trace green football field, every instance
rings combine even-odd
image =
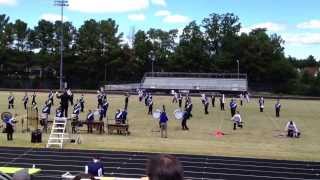
[[[228,105],[230,99],[227,98],[226,111],[220,111],[219,107],[212,108],[210,104],[209,111],[209,116],[204,114],[203,107],[199,97],[192,97],[193,107],[193,117],[188,121],[189,131],[182,131],[180,121],[174,119],[173,112],[179,105],[171,103],[171,97],[161,96],[153,96],[154,100],[154,109],[160,108],[164,103],[169,118],[167,139],[161,139],[158,131],[158,122],[149,115],[147,115],[147,108],[143,103],[139,103],[137,96],[130,96],[129,103],[128,116],[130,127],[130,136],[109,135],[105,134],[100,135],[98,132],[88,136],[84,130],[81,134],[82,144],[66,144],[64,148],[97,149],[123,151],[161,152],[174,153],[248,157],[297,160],[320,161],[320,142],[319,138],[320,126],[319,101],[305,100],[281,100],[282,107],[280,118],[275,118],[274,106],[275,100],[265,100],[265,112],[261,113],[259,111],[257,99],[251,99],[250,103],[244,103],[243,108],[238,104],[238,108],[245,123],[245,128],[233,131],[233,125],[230,119],[230,111]],[[0,138],[0,146],[45,147],[48,135],[43,134],[43,144],[30,144],[30,133],[21,133],[21,122],[16,123],[16,130],[14,134],[14,141],[10,142],[6,141],[6,134],[1,133]],[[118,95],[109,95],[108,100],[110,104],[108,112],[108,117],[113,119],[116,109],[124,107],[124,96]],[[283,137],[285,125],[290,120],[295,121],[302,134],[301,138],[297,139],[292,139]],[[16,120],[20,121],[21,117],[26,113],[23,108],[22,99],[24,93],[14,92],[15,100],[15,109],[9,111],[18,116]],[[96,109],[97,101],[95,94],[85,94],[85,112],[89,109]],[[0,112],[8,111],[7,104],[8,92],[0,92]],[[48,93],[38,93],[37,100],[40,111],[47,97]],[[214,133],[218,128],[227,134],[220,138],[215,138]],[[80,119],[85,119],[86,113],[82,113]],[[53,107],[51,115],[55,115],[55,109]],[[55,99],[55,106],[60,101]],[[75,94],[75,99],[81,95]],[[72,107],[69,107],[70,114]],[[217,101],[215,105],[220,105]]]

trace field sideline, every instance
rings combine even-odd
[[[220,111],[217,106],[216,108],[209,107],[209,115],[204,115],[200,97],[192,97],[192,101],[194,105],[193,112],[193,118],[187,123],[191,131],[182,131],[180,121],[175,120],[173,116],[173,112],[179,105],[171,103],[171,97],[163,96],[154,96],[154,109],[165,104],[167,112],[169,116],[168,135],[169,139],[161,139],[159,132],[151,132],[158,128],[158,124],[152,117],[147,115],[147,109],[144,105],[139,103],[136,96],[131,96],[129,102],[128,116],[131,134],[129,137],[115,135],[111,136],[105,134],[101,135],[97,134],[89,135],[82,133],[82,144],[78,145],[68,144],[64,148],[94,149],[126,151],[163,152],[185,154],[197,154],[264,158],[297,160],[320,161],[320,146],[318,134],[320,125],[319,118],[319,111],[320,101],[306,100],[281,100],[282,107],[281,112],[281,117],[276,120],[274,109],[275,100],[265,100],[265,112],[260,113],[258,107],[257,99],[252,99],[249,104],[245,103],[243,107],[238,108],[246,124],[243,130],[233,131],[230,119],[230,111],[227,107],[225,111]],[[30,134],[21,133],[21,124],[18,123],[13,142],[6,141],[6,135],[1,133],[0,138],[0,146],[45,147],[47,136],[43,135],[43,144],[30,144]],[[284,127],[288,120],[294,120],[302,133],[302,137],[298,139],[291,139],[277,136],[283,132]],[[118,95],[110,95],[108,98],[110,104],[108,112],[108,117],[113,119],[116,109],[124,107],[124,96]],[[15,98],[15,110],[10,111],[19,115],[25,114],[21,100],[24,93],[14,92]],[[85,94],[86,110],[91,109],[96,109],[96,94]],[[8,111],[7,106],[7,102],[8,92],[0,92],[0,112]],[[47,97],[47,93],[38,93],[37,100],[40,110]],[[218,139],[213,136],[214,131],[219,128],[228,135]],[[84,119],[86,113],[80,115]],[[81,94],[75,94],[75,99],[80,95]],[[59,101],[55,99],[55,106]],[[72,107],[69,107],[70,114]],[[229,98],[226,105],[228,106]]]

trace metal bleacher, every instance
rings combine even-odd
[[[143,78],[141,84],[141,88],[145,89],[164,90],[169,90],[173,89],[178,90],[203,91],[247,91],[248,86],[247,85],[247,74],[215,73],[169,73],[155,72],[153,73],[146,73]]]

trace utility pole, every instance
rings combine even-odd
[[[61,7],[61,30],[60,47],[60,90],[63,90],[63,38],[64,40],[63,35],[64,37],[63,31],[64,33],[63,28],[63,13],[64,7],[69,5],[68,2],[68,0],[55,0],[54,3],[55,6],[57,6]]]

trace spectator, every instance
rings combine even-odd
[[[148,160],[146,173],[149,179],[150,180],[184,180],[183,169],[181,164],[174,156],[170,155],[158,155],[153,157],[152,157]]]
[[[103,176],[104,172],[104,169],[103,164],[98,157],[93,158],[93,161],[89,162],[85,167],[85,173],[93,176],[99,176],[99,177]]]

